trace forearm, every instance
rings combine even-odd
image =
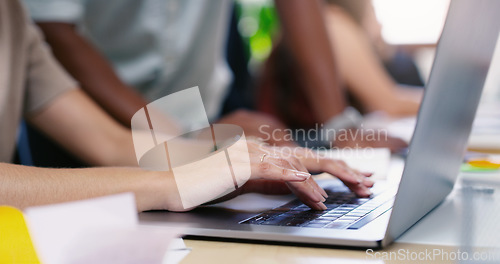
[[[130,130],[120,125],[110,117],[80,90],[75,90],[63,94],[57,98],[47,107],[27,117],[27,121],[54,140],[69,151],[88,163],[95,166],[137,166],[132,138]]]
[[[394,116],[398,117],[405,116],[413,116],[417,114],[423,97],[424,89],[406,87],[401,85],[397,85],[395,89],[395,93],[397,97],[397,101],[399,105],[398,109],[394,109],[392,113],[388,113]]]
[[[282,123],[278,120],[265,114],[243,110],[239,110],[237,111],[225,116],[216,122],[222,124],[232,124],[240,126],[244,131],[246,137],[255,137],[260,138],[267,143],[272,145],[281,146],[296,147],[297,145],[293,140],[291,135],[289,133],[290,130]]]
[[[338,56],[339,68],[343,77],[352,93],[361,103],[365,111],[369,112],[376,111],[382,111],[394,116],[414,115],[418,111],[419,103],[419,95],[411,95],[408,89],[403,89],[397,85],[384,68],[380,60],[373,51],[369,41],[364,32],[345,12],[338,8],[334,7],[327,8],[327,22],[329,33],[332,38],[333,49]]]
[[[322,11],[322,2],[316,0],[312,1],[294,0],[276,0],[276,6],[280,16],[282,23],[284,39],[286,43],[291,50],[307,80],[308,85],[306,93],[307,98],[317,119],[323,123],[332,117],[342,112],[346,105],[344,96],[344,92],[341,87],[334,56],[328,36]]]
[[[71,75],[79,82],[81,87],[106,111],[118,121],[128,127],[130,126],[130,120],[134,113],[146,104],[146,101],[136,92],[122,82],[106,59],[85,39],[77,33],[72,25],[63,23],[37,23],[43,31],[47,41],[52,48],[55,56]]]
[[[171,187],[168,181],[169,176],[167,172],[152,172],[134,168],[102,168],[80,169],[47,169],[0,163],[1,176],[0,191],[0,203],[21,208],[32,206],[86,199],[96,197],[126,192],[131,192],[135,194],[137,206],[139,211],[155,209],[167,209],[166,195]]]

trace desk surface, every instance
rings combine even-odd
[[[447,258],[441,252],[446,252],[450,255],[460,249],[449,246],[439,246],[399,243],[395,243],[386,249],[369,253],[362,249],[337,249],[287,246],[226,242],[206,241],[185,239],[186,246],[192,248],[191,253],[181,262],[182,264],[199,263],[215,263],[220,264],[229,263],[233,264],[254,263],[264,264],[269,263],[294,263],[298,264],[305,263],[312,263],[316,264],[331,263],[409,263],[409,261],[402,259],[404,255],[411,257],[421,252],[421,256],[425,258],[424,252],[439,252],[434,259],[424,260],[425,262],[440,263],[455,263],[457,262]],[[390,260],[383,260],[383,253],[388,254],[392,252],[394,259]],[[422,261],[415,261],[412,263],[422,263]],[[374,258],[377,252],[379,259]],[[399,257],[395,257],[397,253]]]

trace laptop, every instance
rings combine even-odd
[[[445,25],[438,46],[431,74],[419,112],[417,124],[410,145],[400,183],[396,188],[378,188],[384,185],[376,183],[373,197],[367,199],[358,198],[335,180],[321,182],[322,186],[330,193],[326,205],[329,210],[321,211],[310,210],[298,200],[293,200],[270,210],[258,213],[212,207],[201,207],[186,213],[177,213],[162,211],[145,212],[138,215],[142,225],[170,225],[178,223],[191,226],[184,233],[189,236],[217,239],[263,241],[283,243],[376,248],[387,246],[442,202],[452,190],[458,175],[473,121],[497,41],[499,36],[500,24],[500,0],[453,0],[450,5]]]

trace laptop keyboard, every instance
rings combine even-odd
[[[318,228],[343,229],[359,229],[379,216],[392,208],[395,192],[384,192],[371,198],[357,198],[354,193],[333,191],[327,189],[326,191],[329,196],[324,203],[327,208],[325,211],[320,211],[312,210],[297,199],[278,207],[262,213],[240,222],[241,224],[269,225],[274,226],[288,226]]]

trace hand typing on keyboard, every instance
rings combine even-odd
[[[358,196],[361,197],[369,197],[372,193],[369,189],[374,186],[374,182],[368,178],[372,175],[372,173],[360,172],[348,166],[344,161],[323,157],[311,149],[303,148],[297,148],[294,152],[300,161],[308,171],[315,172],[326,172],[338,178]]]
[[[286,194],[291,191],[298,197],[300,201],[312,209],[317,210],[327,210],[328,208],[324,203],[328,198],[327,193],[310,177],[302,181],[287,181],[285,176],[282,181],[277,177],[268,177],[270,173],[279,174],[278,171],[287,172],[288,170],[306,172],[310,171],[319,172],[327,172],[338,178],[359,197],[367,197],[371,195],[369,188],[373,186],[374,182],[368,179],[371,173],[362,173],[349,167],[345,162],[319,156],[314,151],[304,148],[299,147],[290,149],[258,145],[258,149],[254,143],[249,143],[249,149],[251,153],[262,153],[261,156],[251,154],[252,164],[252,175],[263,175],[263,177],[253,177],[234,193],[224,199],[230,198],[243,193],[254,192],[268,194]],[[255,159],[260,156],[260,160]]]

